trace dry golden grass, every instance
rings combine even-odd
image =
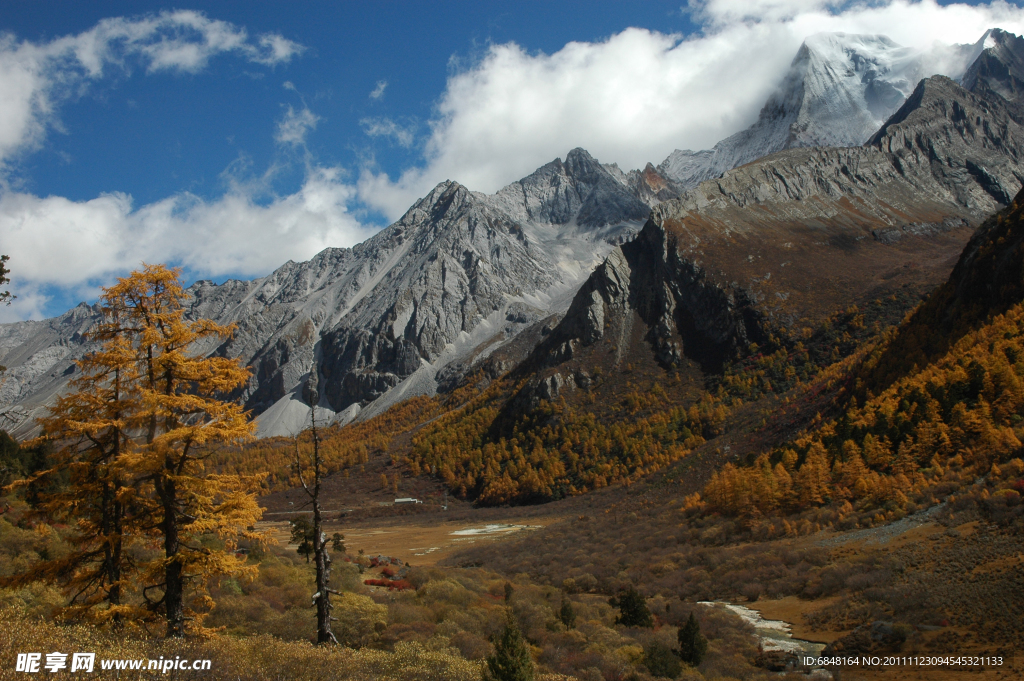
[[[442,679],[454,681],[479,681],[482,663],[465,659],[441,637],[424,644],[417,642],[396,642],[393,651],[336,647],[317,647],[305,642],[290,642],[268,635],[239,638],[216,636],[211,638],[170,641],[139,636],[118,636],[86,626],[62,626],[29,617],[16,609],[0,609],[0,679],[23,679],[26,675],[14,671],[17,654],[24,652],[96,652],[96,670],[90,678],[115,678],[115,673],[100,671],[100,661],[104,659],[208,659],[212,662],[210,671],[176,671],[174,678],[234,681],[290,681],[353,680],[412,681]],[[48,679],[80,679],[82,674],[65,671],[45,674]]]

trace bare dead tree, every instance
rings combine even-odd
[[[27,410],[17,405],[10,405],[5,407],[0,407],[0,429],[10,432],[17,428],[30,419],[30,416]]]
[[[311,479],[308,485],[303,474],[304,467],[300,453],[300,449],[296,442],[296,468],[300,482],[311,503],[313,511],[313,545],[317,592],[311,597],[317,609],[317,644],[339,643],[331,630],[331,621],[335,620],[331,615],[330,594],[342,595],[329,587],[330,582],[331,562],[326,534],[322,527],[322,510],[320,502],[320,496],[323,467],[319,447],[315,410],[319,397],[318,388],[318,369],[314,361],[311,367],[305,397],[310,409],[311,433],[313,448],[311,460],[309,464]]]

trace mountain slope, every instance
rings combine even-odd
[[[619,248],[591,278],[548,343],[591,343],[602,336],[595,319],[604,322],[627,301],[652,329],[655,351],[665,358],[687,354],[703,363],[716,356],[719,361],[752,341],[763,342],[769,335],[816,323],[835,309],[887,295],[907,287],[922,293],[944,280],[968,235],[967,227],[1000,206],[999,200],[1019,189],[1024,173],[1024,130],[1009,116],[1002,101],[977,97],[942,76],[924,80],[902,109],[874,136],[870,146],[833,149],[796,149],[780,152],[736,169],[654,209],[651,218],[635,241]],[[622,302],[603,292],[621,290]]]
[[[297,392],[315,357],[323,371],[322,406],[324,419],[346,410],[343,420],[402,383],[402,389],[392,398],[434,392],[436,370],[488,343],[491,348],[552,311],[562,310],[583,278],[613,247],[636,230],[650,209],[638,196],[639,185],[613,167],[605,167],[579,148],[492,196],[472,192],[454,182],[444,182],[416,204],[400,220],[353,249],[328,248],[306,263],[287,263],[267,277],[248,282],[230,281],[222,285],[199,281],[191,287],[189,315],[239,325],[234,338],[220,346],[199,349],[240,358],[253,369],[253,378],[241,397],[261,417],[261,434],[286,434],[298,429],[306,413]],[[26,428],[74,373],[73,362],[90,349],[81,337],[99,318],[99,308],[82,306],[53,320],[0,325],[0,361],[11,367],[0,387],[3,405],[16,405]]]
[[[501,381],[479,383],[484,392],[416,433],[407,456],[415,470],[435,469],[452,491],[485,504],[538,501],[629,481],[702,447],[709,439],[749,447],[750,412],[757,415],[761,398],[810,380],[887,326],[894,325],[923,296],[946,280],[973,229],[1009,192],[1019,190],[1024,169],[1020,154],[1023,130],[1000,97],[972,94],[946,77],[927,78],[867,147],[789,149],[742,166],[656,207],[636,238],[614,249],[582,286],[562,319],[518,368]],[[702,460],[702,470],[728,459],[717,449]]]
[[[1019,119],[1022,114],[1021,94],[1024,90],[1024,38],[998,29],[992,29],[982,39],[983,50],[962,77],[961,84],[968,90],[977,94],[992,94],[1017,105],[1012,109]]]
[[[862,377],[863,384],[875,392],[883,390],[914,367],[925,367],[952,348],[963,337],[1024,301],[1024,188],[1008,208],[985,222],[972,237],[964,249],[948,280],[935,290],[907,322],[901,326],[882,354],[874,359]]]
[[[236,337],[221,346],[201,349],[243,359],[254,371],[242,398],[260,416],[262,434],[293,432],[306,415],[297,391],[315,358],[322,370],[322,417],[345,422],[364,409],[376,414],[404,397],[436,391],[439,371],[449,387],[478,360],[507,347],[496,367],[519,361],[535,341],[509,342],[541,319],[562,313],[592,269],[637,229],[655,205],[655,226],[642,242],[664,250],[670,240],[692,271],[689,282],[707,293],[677,296],[679,321],[673,326],[660,311],[648,320],[663,340],[681,325],[698,335],[683,344],[706,360],[724,357],[766,329],[822,317],[832,304],[899,289],[922,291],[938,281],[970,224],[1015,194],[1020,182],[1021,133],[1013,109],[994,82],[997,61],[1016,74],[1012,36],[994,31],[974,49],[983,53],[972,78],[980,94],[970,94],[946,78],[925,80],[866,148],[796,149],[754,162],[679,196],[683,186],[652,166],[626,174],[578,149],[488,197],[451,182],[442,183],[393,225],[353,249],[327,249],[306,263],[288,263],[261,280],[194,284],[189,314],[239,325]],[[833,35],[810,38],[798,56],[779,105],[785,116],[765,119],[770,139],[802,144],[849,134],[898,100],[920,59],[885,39]],[[79,308],[57,319],[0,326],[0,361],[12,367],[0,388],[3,403],[37,414],[69,378],[73,360],[87,350],[80,336],[96,320],[97,309]],[[666,345],[656,351],[669,360],[683,351]],[[629,267],[648,276],[642,262]],[[729,304],[709,307],[709,297]]]
[[[775,152],[790,148],[820,146],[860,146],[907,98],[921,79],[938,71],[957,79],[976,56],[985,38],[976,46],[954,46],[923,53],[900,46],[884,36],[825,33],[810,37],[802,45],[781,85],[762,108],[758,119],[751,127],[717,143],[713,149],[700,151],[676,150],[657,167],[661,174],[687,188],[719,176],[726,171]]]

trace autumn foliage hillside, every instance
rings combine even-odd
[[[327,472],[334,473],[367,463],[371,456],[385,455],[394,437],[411,429],[435,416],[440,408],[440,402],[435,398],[415,397],[405,401],[377,417],[341,428],[334,426],[320,430],[320,447]],[[211,460],[214,466],[224,472],[250,475],[259,472],[269,473],[263,483],[265,490],[272,491],[299,486],[299,480],[295,469],[296,447],[302,456],[307,458],[313,447],[311,436],[307,430],[298,438],[277,437],[264,439],[241,447],[222,449],[214,453]]]
[[[916,366],[920,368],[942,356],[966,334],[1024,300],[1024,189],[1009,207],[989,218],[977,231],[965,248],[949,279],[931,294],[907,323],[900,327],[896,335],[876,360],[867,367],[862,379],[867,386],[877,392]]]
[[[435,472],[459,495],[487,505],[550,500],[629,481],[675,461],[710,437],[717,435],[726,412],[722,402],[708,393],[700,401],[688,405],[671,397],[669,388],[656,381],[646,385],[630,385],[609,407],[618,417],[604,418],[590,405],[571,406],[564,400],[541,402],[537,408],[523,413],[503,429],[498,422],[500,408],[511,390],[500,382],[470,402],[464,409],[445,415],[415,435],[408,462],[413,473]]]
[[[787,443],[780,443],[742,467],[727,465],[713,477],[696,504],[755,523],[818,506],[833,508],[836,527],[868,526],[896,518],[919,507],[956,499],[958,495],[975,495],[997,523],[1019,523],[1022,516],[1021,495],[1024,490],[1024,345],[1024,193],[1009,208],[990,219],[971,240],[951,277],[902,325],[859,365],[846,372],[855,382],[845,394],[846,403],[832,416]]]
[[[983,475],[999,483],[992,492],[1013,515],[1020,515],[1020,480],[1024,475],[1024,463],[1020,460],[1024,428],[1024,307],[1019,304],[976,331],[967,334],[937,362],[902,379],[860,406],[854,399],[842,414],[793,442],[757,457],[751,466],[739,468],[729,464],[713,477],[702,495],[710,509],[747,518],[789,514],[810,507],[834,503],[851,521],[845,525],[874,524],[903,515],[909,507],[934,504]]]

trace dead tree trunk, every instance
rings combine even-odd
[[[315,408],[318,401],[317,378],[318,369],[314,363],[310,371],[310,376],[307,386],[307,402],[310,406],[311,430],[313,449],[311,465],[311,485],[307,485],[303,472],[303,466],[298,446],[296,449],[296,468],[303,488],[310,499],[313,511],[313,543],[317,593],[313,597],[313,603],[317,609],[317,644],[338,643],[331,629],[331,608],[330,595],[335,592],[330,589],[331,560],[328,551],[326,534],[322,527],[322,510],[320,502],[322,463],[319,448],[319,439],[315,422]]]

